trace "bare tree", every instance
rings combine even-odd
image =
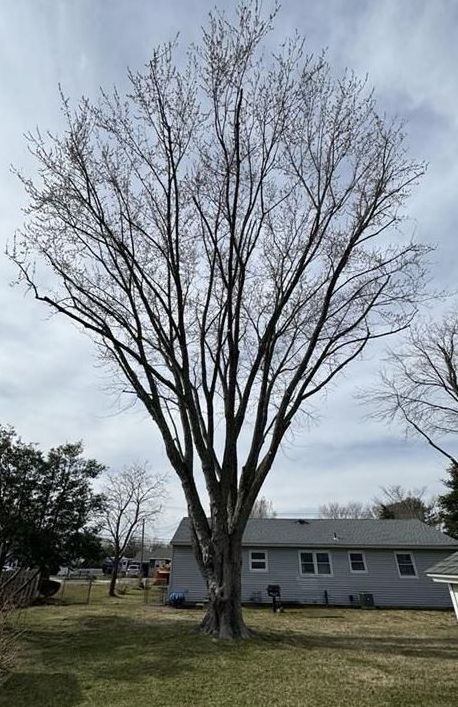
[[[433,497],[426,499],[426,487],[415,489],[406,489],[399,485],[393,485],[386,487],[380,487],[384,495],[380,498],[374,498],[373,515],[378,518],[383,519],[417,519],[432,525],[438,525],[439,521],[437,506],[437,499]]]
[[[119,565],[121,559],[135,534],[143,523],[150,524],[161,511],[161,505],[165,492],[164,480],[162,476],[150,474],[145,465],[132,465],[109,478],[103,490],[104,508],[101,517],[101,532],[112,545],[113,550],[111,579],[109,589],[109,596],[115,596]]]
[[[390,352],[388,370],[382,374],[382,383],[380,387],[361,397],[373,407],[372,417],[401,423],[406,433],[413,433],[426,440],[426,442],[450,460],[454,466],[458,464],[454,456],[444,447],[446,437],[458,438],[458,316],[449,314],[437,323],[429,321],[411,328],[404,344],[395,351]]]
[[[264,497],[259,497],[254,503],[250,513],[250,518],[264,519],[265,518],[275,518],[277,514],[273,507],[272,501],[271,501]]]
[[[175,65],[173,45],[157,48],[144,73],[130,73],[130,95],[102,95],[96,106],[83,99],[74,112],[64,100],[67,128],[64,136],[32,135],[29,144],[41,168],[38,181],[22,178],[29,196],[28,221],[11,254],[35,296],[94,336],[103,357],[120,372],[160,430],[170,462],[182,482],[191,522],[195,555],[208,586],[210,604],[201,629],[223,638],[248,637],[241,610],[241,540],[250,512],[288,430],[309,411],[308,402],[326,389],[344,367],[358,359],[368,342],[402,329],[411,320],[422,279],[423,248],[401,238],[398,228],[406,198],[424,169],[405,155],[402,127],[379,116],[367,87],[350,74],[334,79],[324,58],[305,55],[301,39],[289,39],[271,56],[263,45],[273,22],[252,2],[239,5],[235,22],[217,13],[210,15],[200,46],[190,48],[185,68]],[[210,514],[195,482],[198,472],[203,473]],[[53,281],[42,279],[36,258],[52,267]]]
[[[342,519],[373,519],[377,518],[384,519],[401,519],[416,518],[436,526],[438,519],[436,498],[426,498],[426,488],[414,489],[405,489],[398,484],[386,487],[381,487],[382,496],[373,499],[372,503],[366,504],[354,500],[344,504],[333,502],[320,506],[319,513],[321,518]]]
[[[360,519],[375,518],[371,507],[355,500],[350,502],[343,504],[336,502],[331,502],[328,504],[321,505],[319,509],[319,514],[321,518],[338,519]]]

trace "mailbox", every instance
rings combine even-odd
[[[272,598],[272,609],[274,613],[281,610],[281,600],[280,602],[281,592],[280,585],[267,585],[267,592],[268,596]]]

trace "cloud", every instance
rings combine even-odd
[[[458,6],[454,1],[388,0],[378,3],[360,0],[328,0],[324,3],[284,0],[272,42],[297,29],[307,35],[309,47],[316,51],[328,45],[328,58],[338,73],[348,65],[361,75],[369,74],[369,83],[376,87],[380,109],[407,116],[410,151],[415,157],[429,161],[429,171],[411,200],[409,213],[418,238],[439,244],[434,272],[439,283],[448,287],[456,281],[456,201],[458,138],[458,46],[456,42]],[[94,98],[99,87],[126,86],[125,67],[142,68],[155,44],[174,38],[181,30],[183,43],[197,37],[214,0],[116,1],[108,3],[5,0],[0,17],[0,43],[3,49],[0,70],[0,235],[5,242],[21,224],[24,194],[8,167],[12,162],[28,171],[34,169],[21,135],[37,125],[54,130],[62,128],[57,87],[59,81],[73,101],[83,93]],[[108,392],[109,374],[99,369],[91,342],[61,317],[47,318],[46,310],[17,288],[8,287],[16,273],[4,257],[0,263],[0,422],[14,424],[21,435],[46,447],[71,439],[84,439],[88,453],[115,467],[137,459],[150,459],[153,468],[169,468],[158,432],[140,408],[116,414],[116,401]],[[408,486],[428,485],[436,492],[444,467],[442,460],[416,441],[404,440],[395,429],[363,421],[363,412],[352,397],[356,385],[368,385],[378,364],[373,352],[363,365],[355,364],[320,405],[320,424],[295,435],[294,443],[279,455],[264,492],[285,515],[296,509],[315,510],[326,500],[371,499],[379,485],[398,482]],[[170,482],[170,501],[157,531],[168,537],[186,507],[177,479]]]

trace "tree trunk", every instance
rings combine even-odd
[[[0,574],[1,574],[3,567],[6,563],[7,558],[8,554],[8,550],[6,544],[0,544]]]
[[[114,560],[112,570],[109,588],[109,596],[111,597],[115,597],[116,595],[116,585],[118,574],[118,564],[119,564],[118,560]]]
[[[225,534],[212,541],[212,559],[206,567],[209,598],[209,605],[205,616],[201,624],[202,633],[215,636],[221,639],[240,639],[249,637],[251,633],[243,621],[241,601],[241,569],[242,561],[240,540]]]

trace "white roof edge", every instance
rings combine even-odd
[[[454,583],[458,582],[458,574],[442,574],[430,573],[426,572],[427,576],[434,580],[432,581],[447,583]]]

